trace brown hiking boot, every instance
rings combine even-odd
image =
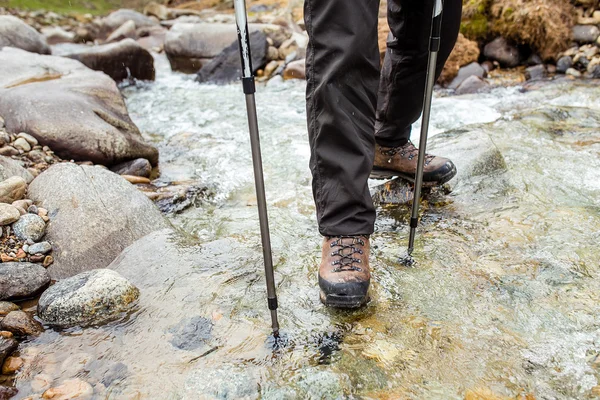
[[[370,275],[369,260],[370,246],[368,236],[338,236],[336,237],[325,237],[323,242],[322,257],[319,273],[319,285],[321,289],[320,299],[325,305],[338,308],[359,308],[368,302],[368,290],[370,282]]]
[[[389,179],[397,176],[414,183],[418,159],[418,149],[409,141],[406,145],[390,148],[376,145],[374,166],[371,175],[371,179]],[[456,175],[456,168],[452,161],[446,158],[427,154],[425,158],[425,163],[423,175],[423,182],[438,185],[446,183]]]

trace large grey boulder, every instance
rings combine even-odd
[[[131,303],[139,297],[139,290],[126,279],[116,272],[108,269],[98,269],[88,271],[60,281],[44,292],[38,303],[38,314],[48,325],[63,327],[94,325],[104,323],[127,309]]]
[[[44,36],[18,18],[10,15],[0,15],[0,50],[4,47],[15,47],[26,51],[43,54],[50,54],[51,51]]]
[[[40,144],[50,146],[61,158],[88,161],[100,164],[110,165],[136,158],[145,158],[155,165],[158,161],[158,152],[155,147],[145,142],[138,129],[129,117],[123,98],[115,82],[105,74],[91,70],[79,62],[68,58],[39,55],[12,48],[0,49],[0,114],[5,120],[6,130],[13,133],[26,132],[36,138]]]
[[[133,39],[126,39],[115,43],[91,47],[77,53],[66,55],[66,57],[78,60],[88,67],[94,70],[103,72],[118,82],[129,78],[133,78],[143,80],[155,80],[154,59],[150,53]]]
[[[52,278],[57,279],[72,276],[84,271],[106,267],[125,248],[140,238],[154,231],[170,226],[170,224],[147,197],[119,175],[100,167],[82,166],[66,163],[53,166],[38,176],[29,187],[29,197],[42,207],[48,210],[50,221],[46,229],[46,239],[54,245],[54,262],[48,269]]]
[[[42,289],[50,283],[50,277],[45,268],[38,264],[22,262],[9,262],[0,264],[0,300],[29,298],[36,294]]]
[[[226,48],[208,64],[206,65],[198,72],[197,81],[203,83],[207,82],[220,84],[232,82],[239,79],[241,75],[241,66],[239,58],[239,44],[235,40],[231,45]],[[267,55],[269,46],[266,35],[261,31],[255,31],[250,34],[250,44],[252,51],[252,61],[253,73],[265,66],[268,61]]]
[[[202,68],[203,65],[209,63],[211,59],[217,56],[227,47],[237,39],[237,32],[235,26],[231,24],[191,23],[176,23],[167,33],[165,38],[164,49],[173,70],[189,73],[195,73]]]

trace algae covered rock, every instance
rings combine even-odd
[[[39,301],[38,308],[38,315],[47,323],[54,326],[66,327],[78,325],[82,326],[106,322],[127,309],[131,303],[139,297],[139,290],[126,279],[115,271],[104,269],[96,269],[60,281],[44,292]]]

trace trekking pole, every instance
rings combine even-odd
[[[432,17],[432,25],[429,43],[429,53],[424,100],[422,123],[419,146],[418,160],[415,181],[410,228],[408,251],[409,257],[414,249],[414,244],[419,215],[419,211],[421,191],[423,180],[423,174],[427,140],[430,118],[433,90],[436,78],[437,57],[440,47],[440,43],[442,16],[443,7],[442,0],[435,0]]]
[[[243,89],[245,96],[249,127],[257,200],[265,271],[267,288],[268,305],[271,315],[273,334],[276,339],[279,335],[279,328],[277,312],[278,304],[276,294],[269,227],[264,182],[258,125],[255,98],[255,83],[252,71],[250,43],[245,0],[234,0],[235,13],[241,59]]]

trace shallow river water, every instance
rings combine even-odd
[[[181,181],[208,187],[212,195],[183,212],[169,217],[175,225],[193,236],[185,238],[161,232],[123,256],[120,271],[142,289],[142,295],[135,309],[126,318],[101,327],[47,333],[22,346],[21,353],[27,364],[16,381],[21,395],[40,393],[45,381],[57,383],[76,376],[94,384],[95,398],[122,399],[256,399],[479,399],[592,399],[600,393],[600,123],[600,86],[589,82],[561,81],[530,90],[504,87],[485,94],[436,98],[433,108],[431,150],[454,158],[460,170],[447,197],[425,203],[423,223],[418,233],[415,267],[407,268],[397,261],[406,249],[408,207],[379,207],[372,259],[373,275],[372,302],[361,311],[340,312],[327,309],[319,303],[316,274],[320,251],[310,185],[309,152],[305,123],[304,82],[289,82],[259,86],[257,100],[280,305],[280,319],[288,345],[274,351],[268,344],[269,331],[245,110],[240,86],[200,86],[189,76],[171,73],[164,57],[157,58],[157,80],[123,89],[132,119],[161,152],[161,183]]]

